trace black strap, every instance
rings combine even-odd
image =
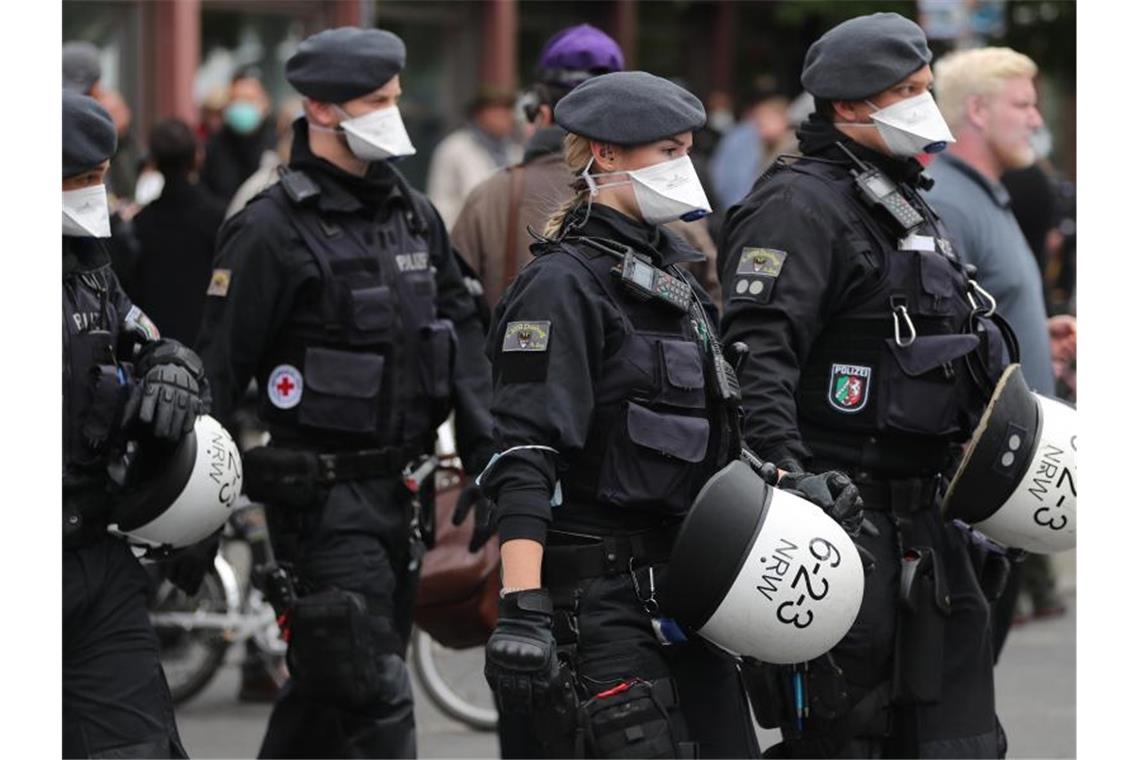
[[[936,476],[927,478],[910,478],[863,480],[856,477],[854,481],[864,501],[864,507],[868,509],[891,512],[901,517],[933,506],[939,493],[941,478]]]
[[[582,544],[557,544],[560,533],[556,530],[549,531],[543,558],[542,576],[545,586],[563,586],[573,584],[583,579],[629,572],[629,568],[668,561],[679,530],[679,524],[634,534],[622,535],[590,536],[593,542]]]
[[[431,448],[423,443],[411,443],[403,445],[349,452],[325,453],[316,454],[318,465],[318,480],[323,484],[378,477],[388,477],[401,475],[405,466]]]

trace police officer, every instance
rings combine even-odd
[[[645,72],[606,73],[583,83],[557,103],[555,118],[569,133],[564,156],[575,179],[575,195],[547,223],[546,238],[531,248],[536,257],[519,275],[497,308],[487,347],[493,366],[497,454],[480,479],[495,504],[504,569],[499,623],[487,645],[485,672],[502,712],[529,714],[547,756],[651,757],[756,757],[759,752],[735,662],[696,639],[681,643],[659,611],[656,591],[666,580],[669,556],[681,521],[706,477],[740,453],[731,436],[734,411],[725,401],[727,388],[716,383],[715,308],[694,278],[677,265],[701,256],[661,224],[708,213],[710,207],[688,157],[693,131],[706,121],[700,101],[681,87]]]
[[[271,434],[271,446],[246,452],[247,494],[265,504],[278,557],[294,566],[300,595],[289,614],[291,682],[279,694],[260,752],[263,757],[412,757],[415,753],[412,693],[404,659],[429,507],[404,481],[425,478],[424,458],[433,451],[436,427],[455,409],[459,450],[468,469],[478,472],[491,454],[489,364],[479,351],[482,330],[440,217],[422,194],[411,189],[389,160],[414,152],[397,109],[406,46],[387,30],[346,28],[326,30],[304,40],[286,64],[286,78],[304,97],[304,117],[295,121],[291,163],[280,179],[222,227],[203,331],[205,363],[214,385],[219,419],[227,423],[252,376],[258,385],[260,418]]]
[[[148,576],[124,541],[107,533],[121,490],[108,469],[122,460],[128,436],[150,449],[181,440],[208,405],[204,374],[197,356],[176,342],[160,339],[154,324],[127,298],[111,268],[106,243],[111,231],[104,179],[116,145],[116,132],[109,114],[92,98],[65,90],[62,99],[63,179],[63,757],[185,757],[174,719],[172,703],[158,657],[158,643],[147,612]]]
[[[1005,751],[995,713],[988,612],[962,532],[942,520],[938,508],[939,484],[976,423],[1006,359],[993,303],[959,260],[942,225],[915,189],[929,182],[915,156],[941,149],[952,137],[931,98],[931,53],[920,27],[895,13],[878,13],[848,20],[824,34],[807,52],[801,82],[815,98],[816,111],[798,132],[803,159],[780,161],[762,177],[749,196],[729,212],[719,248],[724,256],[720,273],[726,301],[722,338],[747,343],[751,350],[739,376],[745,398],[744,437],[757,453],[787,470],[837,468],[852,474],[880,535],[856,539],[876,557],[876,572],[868,578],[861,611],[850,633],[809,673],[808,693],[816,696],[801,732],[784,710],[784,743],[775,752],[796,756],[927,756],[994,757]],[[779,704],[784,700],[777,689],[755,698]]]

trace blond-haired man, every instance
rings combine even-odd
[[[977,268],[976,279],[995,298],[1018,337],[1025,377],[1035,391],[1052,396],[1054,385],[1051,354],[1075,351],[1075,321],[1068,315],[1047,319],[1040,275],[1036,262],[1011,210],[1009,194],[999,179],[1004,171],[1029,167],[1037,158],[1029,138],[1043,126],[1033,82],[1038,70],[1031,58],[1010,49],[990,47],[949,54],[934,65],[937,103],[957,140],[928,170],[936,184],[926,195],[951,232],[958,255]]]

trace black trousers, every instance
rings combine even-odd
[[[175,723],[173,707],[158,653],[158,642],[147,612],[149,577],[123,541],[104,535],[82,547],[63,550],[63,700],[63,756],[67,758],[102,757],[186,758]]]
[[[850,631],[830,652],[842,671],[850,704],[855,704],[878,688],[890,698],[849,737],[837,742],[837,737],[853,733],[838,722],[809,719],[801,736],[783,726],[786,745],[771,754],[798,756],[944,758],[994,758],[1004,756],[1005,743],[996,718],[989,605],[979,585],[966,539],[958,529],[944,522],[933,505],[900,517],[871,502],[865,514],[881,532],[877,538],[864,533],[856,541],[875,556],[877,570],[866,578],[862,606]],[[900,553],[918,547],[929,548],[936,556],[950,608],[944,613],[912,614],[900,604]],[[917,602],[934,607],[933,596]]]
[[[743,684],[735,661],[697,639],[664,647],[653,632],[652,617],[641,600],[649,597],[648,567],[638,569],[635,576],[629,572],[581,580],[572,587],[551,587],[556,611],[558,645],[569,659],[582,695],[596,695],[637,679],[652,682],[671,681],[677,697],[677,707],[667,710],[675,739],[695,743],[699,758],[756,758],[760,753]],[[664,564],[653,565],[655,586],[659,589],[666,582],[668,567]],[[623,728],[628,737],[637,735],[637,727]],[[567,640],[566,629],[576,630],[576,635]],[[587,730],[597,732],[598,726],[589,726]]]
[[[266,510],[278,559],[293,563],[303,589],[313,593],[333,587],[363,595],[376,608],[392,612],[370,614],[370,621],[379,638],[390,641],[394,632],[402,644],[399,652],[385,651],[377,654],[380,683],[369,703],[356,711],[312,700],[290,680],[279,693],[258,756],[262,758],[411,758],[416,752],[412,691],[404,656],[410,632],[417,574],[408,570],[410,507],[407,491],[398,479],[386,478],[343,482],[324,489],[318,503],[302,511],[269,505]]]

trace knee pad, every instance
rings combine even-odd
[[[399,657],[404,646],[386,618],[370,615],[367,603],[362,595],[338,589],[332,589],[297,599],[289,613],[289,645],[287,661],[298,691],[308,699],[360,712],[377,701],[383,701],[387,693],[399,689],[395,681],[406,682],[407,678]]]
[[[676,686],[671,678],[652,681],[631,680],[593,696],[579,707],[579,721],[584,733],[584,747],[587,758],[690,758],[696,756],[695,744],[688,741],[686,726],[679,710]]]

